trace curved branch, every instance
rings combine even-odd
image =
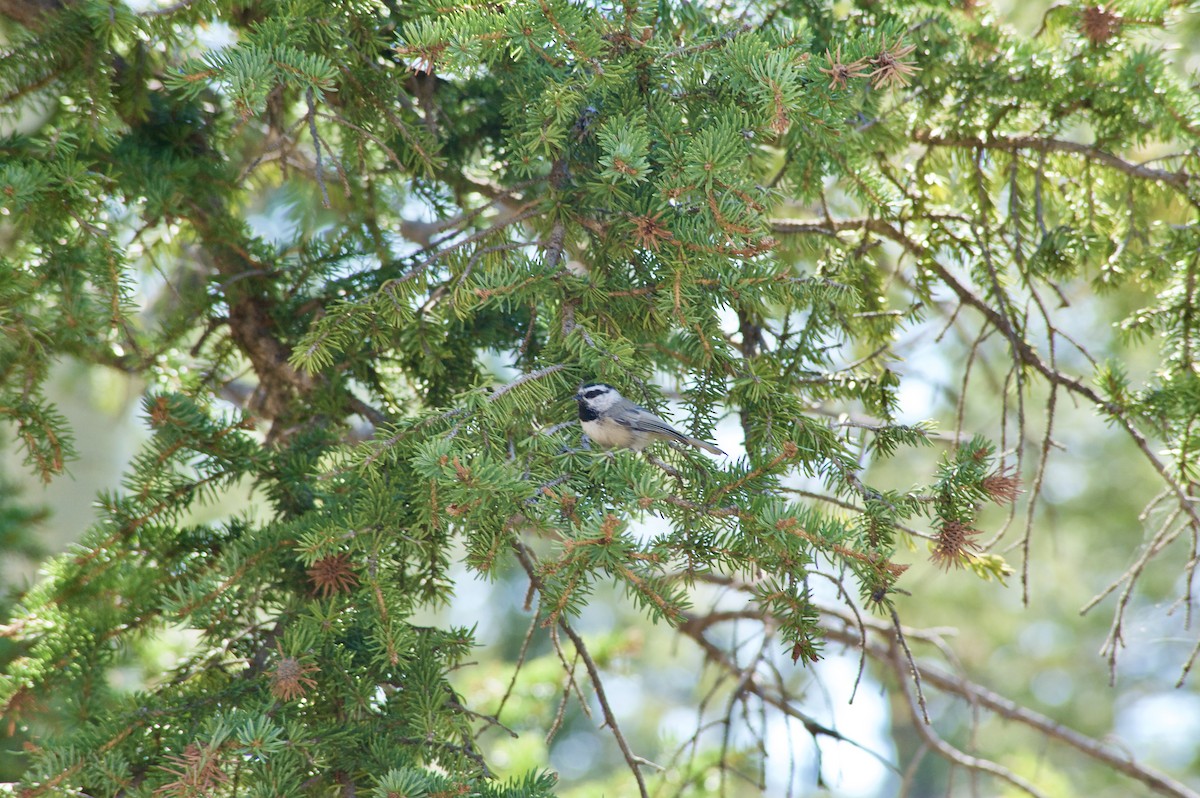
[[[649,798],[649,793],[643,776],[640,769],[641,765],[647,764],[646,760],[634,754],[619,726],[606,695],[598,668],[590,654],[584,641],[560,614],[557,618],[557,624],[571,640],[588,673],[605,721],[636,781],[641,798]],[[512,545],[518,560],[526,572],[532,586],[541,594],[543,585],[534,563],[533,553],[518,540],[514,539]]]
[[[944,692],[958,696],[975,705],[984,707],[999,716],[1038,731],[1075,749],[1081,753],[1143,784],[1158,793],[1177,798],[1200,798],[1200,793],[1154,769],[1131,760],[1126,752],[1071,729],[1046,716],[1025,707],[980,685],[927,664],[920,664],[919,668],[924,682]],[[850,628],[850,622],[839,613],[828,608],[821,609],[846,624],[844,628],[824,628],[826,638],[853,647],[859,647],[863,644],[858,633]],[[907,661],[897,659],[890,646],[868,641],[866,652],[872,659],[890,665],[900,677],[908,665]],[[891,627],[869,619],[866,624],[874,631],[884,635],[891,635]]]
[[[1187,172],[1173,172],[1149,167],[1124,160],[1095,146],[1069,141],[1038,136],[991,136],[984,138],[965,136],[956,137],[940,136],[926,130],[916,130],[913,135],[915,141],[933,146],[955,147],[979,150],[986,149],[1014,152],[1025,150],[1078,154],[1135,178],[1159,181],[1184,191],[1190,182],[1195,181],[1198,176]]]
[[[920,711],[907,686],[911,668],[916,669],[925,685],[988,710],[1000,717],[1045,735],[1142,784],[1159,794],[1173,798],[1200,798],[1199,792],[1153,768],[1134,761],[1125,750],[1083,734],[970,680],[927,663],[911,662],[898,651],[894,624],[880,619],[853,614],[825,604],[817,607],[827,620],[821,627],[825,638],[862,652],[894,673],[910,703],[917,732],[923,727]],[[772,624],[772,617],[753,607],[717,611],[701,616],[690,615],[678,630],[699,645],[709,661],[740,677],[742,671],[723,650],[703,634],[708,628],[718,623],[742,619],[759,621],[768,626]],[[1040,794],[1019,776],[1013,781],[1006,769],[953,748],[930,731],[931,737],[921,736],[924,742],[950,761],[1003,778],[1033,795]],[[794,707],[786,696],[767,692],[751,678],[744,687],[772,706],[801,721],[811,734],[820,733],[843,739],[838,733],[820,724],[809,725],[811,719]],[[902,628],[905,637],[942,648],[941,637],[947,630]],[[752,593],[753,583],[727,579],[708,580],[743,593]]]
[[[737,678],[739,689],[757,696],[762,701],[801,723],[812,737],[825,736],[851,745],[869,754],[891,769],[896,768],[880,755],[837,731],[819,722],[809,715],[801,711],[782,693],[778,694],[767,690],[754,678],[753,667],[740,668],[726,652],[706,637],[704,631],[709,627],[718,623],[741,619],[758,620],[766,625],[770,622],[761,610],[749,609],[738,611],[719,611],[704,615],[683,614],[686,619],[677,629],[694,641],[704,653],[707,660],[719,666]]]
[[[1035,798],[1045,798],[1045,794],[1038,790],[1035,785],[995,762],[968,754],[945,742],[934,730],[918,697],[914,697],[904,673],[905,666],[910,664],[914,677],[920,670],[910,658],[901,657],[900,646],[894,645],[889,648],[887,658],[897,675],[899,688],[904,696],[913,721],[912,725],[923,742],[947,760],[964,768],[988,774],[1007,782]],[[903,639],[896,635],[894,642]]]
[[[887,238],[900,245],[934,272],[947,288],[953,292],[961,303],[976,310],[1008,339],[1015,355],[1026,365],[1034,369],[1053,385],[1058,385],[1085,399],[1120,423],[1146,459],[1169,487],[1194,528],[1200,528],[1200,511],[1189,494],[1154,452],[1146,438],[1120,406],[1106,400],[1094,389],[1077,378],[1052,368],[1010,323],[1007,318],[970,289],[933,256],[929,248],[909,236],[886,220],[870,217],[843,220],[771,220],[771,230],[778,234],[817,232],[828,234],[849,230],[865,230]]]
[[[315,384],[312,377],[293,368],[290,363],[290,349],[279,337],[279,326],[272,316],[272,302],[265,285],[271,273],[241,245],[242,231],[241,224],[230,215],[222,200],[215,193],[192,202],[190,220],[199,238],[203,252],[223,279],[222,288],[229,310],[227,321],[232,338],[250,362],[259,382],[259,392],[256,410],[275,422],[286,414],[296,396],[308,393]]]

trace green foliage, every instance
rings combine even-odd
[[[917,525],[927,527],[935,560],[1002,581],[1012,570],[998,554],[975,551],[981,507],[1014,500],[1016,486],[994,444],[965,435],[902,486],[869,485],[864,465],[935,444],[928,424],[900,424],[899,337],[949,299],[997,332],[1013,365],[1007,384],[1018,403],[1036,378],[1094,404],[1127,431],[1159,435],[1171,459],[1158,470],[1184,495],[1200,470],[1200,382],[1196,375],[1196,97],[1159,50],[1086,22],[1086,9],[1051,9],[1039,37],[1016,36],[982,9],[966,12],[908,2],[851,4],[837,13],[810,3],[752,4],[738,20],[716,4],[522,0],[447,8],[434,2],[199,2],[152,8],[77,0],[11,32],[0,74],[6,112],[33,120],[0,142],[0,408],[36,474],[61,475],[73,453],[67,422],[42,391],[50,364],[66,356],[140,375],[150,386],[143,410],[153,434],[76,548],[47,563],[45,578],[21,598],[7,629],[16,646],[0,679],[0,707],[37,740],[21,778],[25,794],[156,795],[548,796],[556,779],[545,771],[496,780],[477,744],[476,716],[449,679],[470,658],[474,631],[416,622],[453,595],[456,557],[479,577],[525,579],[541,628],[571,632],[600,586],[614,584],[639,613],[668,628],[688,627],[705,581],[742,585],[785,661],[812,664],[824,652],[815,577],[829,577],[847,602],[890,616]],[[1060,371],[1056,348],[1066,346],[1043,297],[1069,284],[1154,296],[1131,311],[1125,330],[1163,342],[1159,368],[1140,386],[1117,363],[1079,377]],[[725,461],[661,444],[647,458],[581,447],[570,396],[586,380],[606,381],[694,436],[710,439],[735,415],[746,455]],[[172,633],[192,641],[183,659],[130,694],[108,677]],[[259,504],[241,514],[199,523],[191,513],[249,485]],[[1175,11],[1164,2],[1137,11],[1141,25],[1162,26]],[[1125,155],[1178,150],[1167,168]],[[284,183],[292,207],[271,206],[271,190]]]

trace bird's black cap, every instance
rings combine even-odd
[[[581,385],[576,394],[576,398],[581,400],[585,398],[594,398],[596,394],[588,395],[591,390],[596,389],[600,389],[617,390],[612,386],[605,383],[595,382],[589,382]]]

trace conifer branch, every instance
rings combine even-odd
[[[227,213],[220,198],[211,197],[192,203],[193,216],[191,220],[218,272],[227,278],[225,292],[229,307],[228,322],[231,334],[253,365],[260,384],[262,396],[257,409],[274,422],[288,414],[295,396],[308,393],[313,386],[312,378],[290,366],[290,350],[279,338],[276,323],[271,319],[271,303],[262,291],[262,276],[267,272],[237,241],[239,227]]]
[[[542,212],[537,201],[529,201],[516,208],[495,224],[451,244],[440,245],[428,257],[416,264],[393,282],[398,283],[405,283],[422,274],[440,259],[455,251],[481,241],[517,223],[538,215]],[[387,290],[389,285],[385,283],[380,290]]]
[[[912,134],[915,141],[932,146],[941,146],[979,150],[992,149],[1010,152],[1033,151],[1041,153],[1050,152],[1078,154],[1135,178],[1161,182],[1184,191],[1199,176],[1183,171],[1170,172],[1127,161],[1101,149],[1095,145],[1088,145],[1070,141],[1038,136],[990,136],[986,138],[969,136],[956,137],[938,135],[928,130],[917,130]]]
[[[1190,622],[1200,550],[1195,359],[1200,356],[1196,137],[1188,86],[1159,45],[1130,39],[1131,25],[1154,25],[1187,43],[1174,6],[1139,19],[1109,8],[1061,9],[1033,39],[965,12],[901,0],[833,18],[811,4],[749,3],[733,24],[662,3],[474,2],[441,9],[427,4],[164,2],[150,9],[74,0],[0,0],[14,37],[0,62],[0,112],[22,123],[0,146],[0,417],[26,445],[30,469],[49,478],[73,458],[70,429],[48,375],[65,358],[114,369],[157,392],[144,408],[152,434],[80,543],[49,564],[0,629],[19,659],[0,653],[0,705],[30,742],[15,791],[43,793],[446,795],[481,790],[500,798],[550,798],[552,775],[494,781],[475,738],[500,721],[472,711],[445,680],[468,662],[469,630],[414,626],[414,614],[449,599],[463,550],[468,573],[505,580],[500,556],[510,544],[541,607],[510,667],[514,673],[496,713],[541,700],[510,729],[554,739],[578,705],[611,733],[642,794],[690,788],[712,771],[768,789],[768,722],[797,720],[815,737],[854,743],[806,714],[783,667],[819,659],[820,631],[881,671],[939,761],[921,777],[970,772],[1037,790],[1009,759],[955,745],[924,717],[926,692],[1010,721],[1028,750],[1042,740],[1080,752],[1089,782],[1120,772],[1167,796],[1189,788],[918,656],[925,644],[955,662],[942,632],[901,626],[893,596],[929,601],[896,559],[913,536],[929,540],[935,561],[967,565],[979,591],[1012,572],[999,550],[1025,479],[1022,593],[1035,596],[1036,521],[1056,463],[1063,398],[1097,410],[1151,462],[1165,488],[1139,519],[1148,531],[1092,602],[1116,601],[1104,648],[1112,676],[1131,631],[1125,615],[1159,576],[1150,566],[1169,548],[1186,551],[1180,600]],[[689,766],[651,776],[615,719],[614,683],[572,620],[613,579],[658,634],[693,640],[716,682],[701,698]],[[655,382],[685,385],[697,427],[736,414],[749,460],[723,479],[663,446],[601,458],[563,446],[563,428],[577,429],[567,377],[632,386],[631,400],[657,407]],[[968,354],[948,435],[892,422],[920,358],[894,369],[920,343]],[[107,672],[141,650],[138,641],[180,622],[192,628],[194,652],[130,701],[107,688]],[[1069,335],[1056,307],[1102,289],[1121,295],[1089,306],[1153,341],[1126,375],[1123,346]],[[527,695],[536,629],[547,627],[562,691]],[[998,447],[978,438],[980,386],[999,403]],[[684,615],[686,603],[711,586],[746,604]],[[0,511],[0,549],[21,551],[27,522]],[[987,505],[1007,505],[1007,519],[975,557]],[[810,588],[826,581],[846,609],[814,605]],[[817,205],[819,220],[771,220],[784,208]],[[515,530],[526,529],[555,554],[538,559]],[[240,484],[259,495],[252,514],[233,502]],[[721,642],[733,621],[762,634]],[[1066,129],[1096,130],[1092,145],[1063,139]],[[1091,615],[1070,634],[1105,636]],[[823,55],[795,31],[816,30]],[[652,518],[652,537],[630,527]],[[203,505],[221,520],[192,518]]]
[[[556,613],[557,625],[571,640],[578,655],[584,662],[606,725],[612,734],[626,762],[636,781],[641,798],[649,798],[649,793],[640,767],[646,762],[633,753],[620,728],[607,698],[599,671],[583,640],[560,613]],[[543,592],[542,581],[535,564],[533,553],[518,540],[514,539],[512,544],[518,560],[524,569],[532,585],[539,593]]]
[[[1178,798],[1198,798],[1200,793],[1154,769],[1137,763],[1124,751],[1078,732],[967,679],[953,675],[926,663],[918,665],[922,677],[926,683],[941,691],[958,696],[973,705],[983,707],[1008,720],[1025,725],[1082,753],[1145,785],[1157,793]],[[840,611],[822,606],[823,612],[841,621],[845,626],[824,626],[824,633],[827,638],[855,648],[863,648],[871,660],[888,666],[901,678],[908,667],[907,661],[899,659],[893,647],[870,641],[864,648],[860,636],[851,630],[852,621]],[[867,627],[877,634],[887,635],[894,634],[889,626],[872,619],[866,621]]]
[[[933,270],[941,280],[957,297],[962,304],[977,311],[1010,342],[1014,353],[1023,363],[1033,368],[1053,385],[1060,386],[1085,399],[1095,407],[1118,421],[1143,455],[1175,495],[1194,528],[1200,529],[1200,509],[1187,491],[1150,447],[1149,441],[1137,427],[1125,409],[1107,400],[1080,379],[1064,373],[1047,364],[1028,341],[1001,312],[977,295],[954,275],[923,245],[886,220],[871,217],[823,222],[793,222],[789,220],[774,220],[771,227],[776,233],[813,232],[819,227],[825,234],[834,235],[840,231],[857,229],[870,231],[890,239],[921,260],[922,264]]]
[[[858,650],[895,673],[897,680],[905,681],[914,674],[937,690],[960,697],[974,706],[982,707],[1010,721],[1024,725],[1062,743],[1150,788],[1157,793],[1175,798],[1198,798],[1199,793],[1161,772],[1136,762],[1124,751],[1073,730],[963,677],[953,675],[927,663],[918,663],[902,655],[895,644],[897,629],[891,624],[823,605],[819,609],[834,622],[824,624],[822,634],[828,639]],[[710,627],[731,621],[748,620],[770,625],[772,618],[760,609],[748,607],[744,609],[715,611],[703,614],[688,613],[686,621],[678,627],[679,632],[699,644],[707,660],[740,677],[753,672],[754,664],[742,669],[734,664],[727,653],[709,640],[705,633]],[[984,772],[1010,782],[1032,795],[1042,795],[1033,784],[992,762],[971,756],[951,747],[930,731],[926,742],[940,755],[964,767]],[[767,690],[756,680],[740,678],[739,685],[802,723],[812,735],[824,734],[860,747],[857,743],[818,723],[797,709],[793,700],[781,693]],[[910,706],[916,727],[926,727],[929,720],[922,720],[923,712],[909,692]],[[927,642],[934,642],[936,635],[905,627],[902,634]],[[867,631],[890,642],[884,644],[866,636]],[[750,584],[734,584],[740,590],[751,592]]]

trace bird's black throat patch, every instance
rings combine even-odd
[[[596,420],[599,418],[599,414],[587,404],[587,402],[582,399],[578,401],[579,419],[582,422],[587,422]]]

